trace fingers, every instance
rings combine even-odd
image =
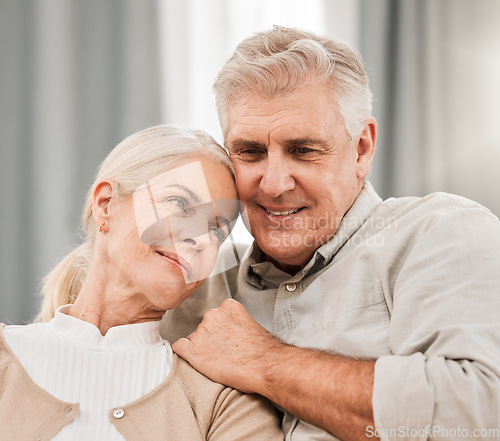
[[[247,311],[243,305],[237,301],[233,299],[226,299],[217,307],[207,311],[207,313],[217,316],[218,314],[222,316],[229,315],[227,316],[242,315],[248,315]]]
[[[233,299],[225,299],[221,304],[219,307],[219,308],[223,308],[234,309],[239,310],[246,311],[243,305],[239,302]]]
[[[172,344],[172,350],[178,355],[182,358],[189,362],[190,362],[191,348],[191,341],[187,338],[181,338]]]
[[[172,346],[173,351],[188,362],[196,369],[214,381],[236,388],[248,393],[255,393],[259,391],[264,383],[260,375],[268,368],[260,366],[271,346],[276,345],[276,341],[267,330],[252,319],[242,304],[234,300],[230,299],[224,301],[216,308],[208,310],[196,330],[186,338],[179,339]]]
[[[235,318],[249,316],[242,304],[232,299],[227,299],[221,303],[220,307],[207,310],[201,322],[195,331],[186,338],[181,338],[172,344],[172,348],[174,352],[194,366],[198,365],[203,359],[207,357],[209,353],[213,355],[213,351],[221,350],[220,344],[227,343],[227,336],[236,335],[243,331],[239,328],[248,329],[241,321]]]
[[[208,332],[210,335],[210,326],[223,323],[228,324],[232,322],[237,317],[242,317],[247,316],[250,318],[244,306],[235,300],[231,299],[226,299],[216,308],[211,308],[206,311],[202,320],[196,331],[193,333],[198,335],[204,332]]]

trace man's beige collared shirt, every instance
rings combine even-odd
[[[231,296],[242,303],[256,320],[272,333],[289,344],[337,353],[352,357],[376,360],[373,399],[375,427],[367,427],[367,437],[377,435],[384,439],[457,439],[461,434],[476,439],[500,439],[500,222],[490,211],[468,199],[443,193],[435,193],[423,198],[393,198],[382,201],[368,182],[344,218],[337,233],[317,250],[305,268],[292,277],[261,259],[261,252],[255,245],[248,250],[240,265],[208,280],[199,291],[163,320],[163,337],[174,340],[193,331],[206,310]],[[282,424],[288,441],[335,440],[333,436],[286,413]]]

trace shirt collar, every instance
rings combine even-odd
[[[311,259],[302,270],[292,277],[287,273],[276,268],[271,262],[265,261],[264,254],[260,249],[255,241],[242,258],[242,263],[246,281],[251,285],[259,289],[268,288],[275,288],[285,281],[298,281],[307,274],[317,271],[329,263],[340,249],[348,240],[366,221],[375,210],[383,201],[375,191],[369,181],[365,181],[364,186],[360,193],[351,207],[344,216],[338,229],[335,235],[317,249]]]
[[[118,350],[126,350],[150,347],[165,344],[159,335],[160,321],[155,321],[117,326],[110,328],[104,337],[95,325],[71,316],[67,314],[72,305],[65,305],[58,308],[53,319],[49,322],[49,326],[55,332],[62,335],[76,344],[87,348],[99,350],[109,349]]]
[[[265,260],[265,256],[255,241],[254,241],[247,251],[242,260],[242,263],[247,282],[256,288],[260,289],[277,288],[282,283],[290,278],[290,275],[276,267],[273,263]]]

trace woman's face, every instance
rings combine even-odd
[[[225,166],[211,159],[198,158],[174,167],[153,178],[137,189],[132,198],[122,199],[111,199],[109,206],[110,225],[107,235],[107,258],[113,274],[118,274],[117,283],[145,295],[149,303],[161,310],[174,308],[193,292],[209,275],[215,262],[220,245],[227,238],[238,213],[237,195],[233,178]]]

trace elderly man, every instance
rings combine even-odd
[[[500,437],[500,221],[486,209],[467,199],[447,194],[433,194],[423,198],[380,199],[366,179],[374,156],[377,128],[371,113],[371,96],[364,68],[355,53],[342,43],[297,30],[277,27],[244,40],[219,74],[214,87],[226,145],[235,168],[240,199],[245,203],[254,243],[237,266],[207,281],[198,293],[164,320],[164,335],[171,339],[184,336],[174,344],[174,350],[207,376],[241,390],[265,395],[283,411],[283,428],[287,440],[426,439],[453,439],[459,437]],[[198,312],[200,319],[209,308],[199,326],[188,319]]]

